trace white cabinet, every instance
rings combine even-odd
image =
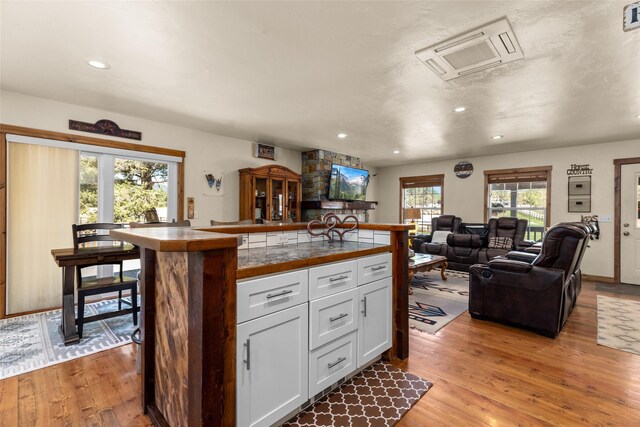
[[[357,369],[357,332],[354,331],[350,333],[310,352],[309,355],[309,396],[312,397],[323,390]]]
[[[269,426],[302,405],[308,398],[308,304],[306,303],[237,325],[237,384],[237,425],[241,427],[248,426]]]
[[[309,268],[309,299],[311,300],[353,288],[357,287],[357,261],[352,261],[328,264],[317,267]]]
[[[312,350],[329,342],[349,332],[357,330],[358,326],[358,290],[354,288],[350,290],[311,301],[309,305],[310,313],[310,344],[309,349]]]
[[[358,259],[358,286],[388,277],[392,276],[392,257],[390,253],[383,253],[385,254],[376,255]]]
[[[292,272],[242,281],[237,283],[237,324],[250,320],[304,303],[308,301],[308,273],[306,269]]]
[[[359,287],[360,312],[358,332],[358,367],[362,366],[376,357],[392,346],[392,306],[391,301],[392,279],[389,277],[384,279]]]

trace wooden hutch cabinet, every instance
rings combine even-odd
[[[264,220],[273,221],[286,221],[301,222],[301,199],[302,191],[301,186],[302,176],[283,166],[277,165],[268,165],[261,167],[240,169],[240,220],[252,219],[254,223],[260,223]]]

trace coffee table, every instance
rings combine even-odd
[[[423,253],[416,253],[414,257],[409,259],[408,271],[409,275],[409,284],[410,284],[416,272],[428,272],[439,267],[442,280],[448,280],[445,272],[448,265],[446,256],[422,254]],[[413,294],[411,288],[409,288],[409,294]]]

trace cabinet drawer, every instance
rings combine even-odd
[[[358,289],[354,288],[340,293],[315,300],[310,302],[309,346],[310,350],[319,347],[341,336],[358,328]]]
[[[391,253],[384,253],[386,254],[377,255],[364,258],[358,259],[358,286],[360,286],[383,278],[390,277],[392,273],[392,267],[391,263],[392,259]]]
[[[243,281],[237,283],[237,324],[306,302],[308,298],[308,270],[299,271]]]
[[[309,353],[309,397],[312,397],[337,381],[355,371],[357,360],[357,332],[353,331],[347,335],[337,339]]]
[[[343,262],[325,265],[309,269],[309,299],[314,299],[340,292],[357,286],[357,261],[353,261]]]

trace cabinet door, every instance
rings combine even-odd
[[[284,214],[285,180],[272,178],[270,181],[271,182],[270,186],[271,186],[269,206],[270,210],[267,215],[267,219],[273,221],[280,221],[284,220]]]
[[[237,425],[241,427],[248,426],[269,426],[296,409],[308,399],[308,304],[307,303],[237,325]]]
[[[359,287],[360,313],[358,336],[358,367],[361,367],[368,362],[372,360],[390,347],[392,343],[392,315],[391,292],[392,280],[390,277]]]
[[[299,205],[300,201],[298,197],[300,183],[296,180],[287,180],[287,192],[286,197],[287,201],[286,212],[286,219],[295,222],[300,222],[301,220]]]

